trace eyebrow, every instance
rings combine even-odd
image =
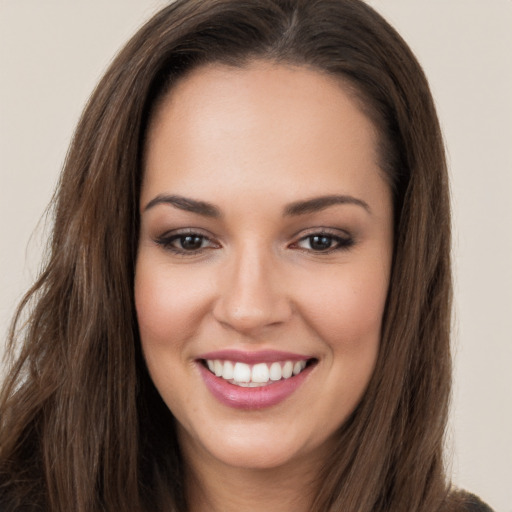
[[[347,195],[330,195],[312,198],[307,200],[294,202],[286,206],[284,212],[284,216],[298,216],[319,211],[338,204],[350,204],[362,207],[369,213],[372,213],[369,205],[363,200]],[[144,212],[160,204],[167,204],[182,210],[213,218],[219,218],[222,216],[219,208],[208,202],[196,200],[177,195],[172,195],[160,194],[151,200],[144,208]]]
[[[316,197],[308,200],[295,202],[290,204],[285,208],[284,215],[287,216],[297,216],[322,210],[334,205],[343,204],[350,204],[362,207],[370,214],[371,210],[368,204],[363,200],[347,195],[329,195],[327,196]]]
[[[221,213],[219,209],[210,203],[196,200],[177,195],[169,195],[161,194],[152,199],[144,208],[144,212],[160,204],[168,204],[182,210],[208,217],[217,218],[221,217]]]

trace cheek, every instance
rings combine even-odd
[[[388,285],[388,274],[386,270],[365,268],[360,271],[356,266],[337,269],[322,280],[318,274],[314,280],[303,279],[302,300],[302,316],[307,322],[310,328],[322,342],[324,347],[326,373],[322,386],[324,390],[324,398],[318,406],[322,410],[317,414],[330,418],[327,425],[332,432],[343,423],[359,403],[372,376],[380,346],[382,319],[386,301]]]
[[[190,351],[203,313],[208,303],[205,292],[204,277],[199,272],[190,273],[184,268],[173,267],[157,258],[140,251],[136,267],[134,295],[142,349],[149,373],[163,400],[174,414],[185,417],[183,413],[183,396],[190,396],[194,391],[188,388],[188,373],[190,369]],[[188,404],[184,409],[190,412],[192,406]]]
[[[208,295],[206,289],[204,276],[199,272],[192,272],[183,268],[174,268],[140,254],[136,267],[135,284],[135,302],[141,339],[145,351],[152,346],[161,344],[163,348],[175,349],[180,340],[187,340],[197,328],[197,323],[208,306]]]
[[[303,316],[330,346],[331,351],[364,353],[366,347],[373,352],[380,339],[381,324],[386,300],[388,285],[388,271],[380,266],[374,269],[365,265],[358,269],[353,266],[342,267],[323,276],[306,276],[302,279],[301,306]]]

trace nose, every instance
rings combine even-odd
[[[234,255],[225,263],[225,267],[219,276],[219,294],[213,308],[214,317],[223,325],[245,335],[256,335],[266,328],[284,323],[291,317],[293,309],[291,302],[287,296],[282,270],[271,254],[265,253],[262,249],[248,247]]]

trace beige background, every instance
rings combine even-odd
[[[370,0],[396,27],[418,55],[430,79],[447,142],[451,172],[455,235],[454,252],[456,291],[456,312],[454,324],[456,371],[449,453],[453,453],[452,470],[454,482],[482,496],[499,512],[512,512],[512,247],[512,22],[512,0]],[[15,303],[36,275],[45,231],[34,230],[49,200],[75,124],[86,99],[115,52],[150,14],[166,2],[155,0],[0,0],[0,269],[0,341],[4,336]]]

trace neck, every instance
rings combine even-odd
[[[262,510],[269,510],[283,512],[310,512],[317,485],[316,477],[320,471],[321,463],[320,459],[312,461],[310,457],[294,461],[279,467],[261,469],[232,467],[211,459],[196,461],[185,454],[187,463],[185,484],[189,512],[252,512]]]

